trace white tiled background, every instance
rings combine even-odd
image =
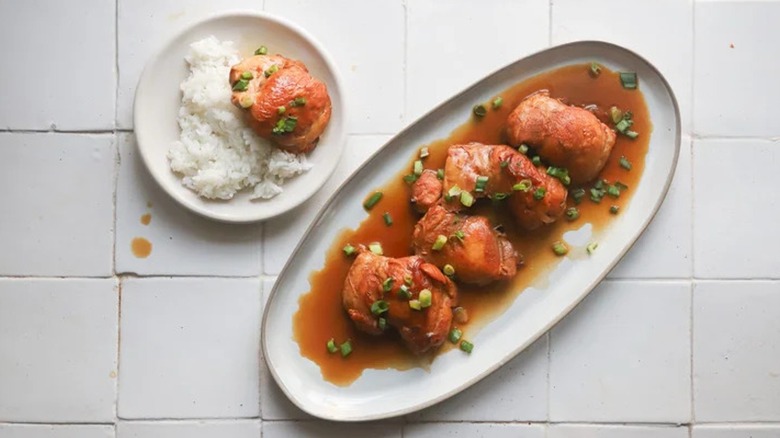
[[[379,2],[360,0],[132,0],[28,1],[0,0],[0,267],[0,438],[57,438],[356,437],[699,438],[779,438],[780,430],[780,196],[776,190],[780,156],[779,82],[780,1],[592,0],[387,0]],[[555,329],[492,376],[449,401],[401,419],[371,424],[330,424],[309,418],[290,404],[272,382],[259,353],[261,308],[274,279],[308,222],[343,178],[397,131],[443,99],[501,65],[551,45],[582,39],[604,39],[632,48],[658,66],[673,85],[683,114],[684,146],[670,195],[652,226],[605,283]],[[152,182],[136,156],[131,111],[135,85],[146,58],[165,37],[193,21],[223,9],[262,9],[298,22],[322,41],[338,61],[353,99],[346,156],[322,194],[295,211],[261,225],[230,226],[209,222],[178,207]],[[154,244],[150,258],[136,259],[129,249],[134,237],[145,237]],[[148,226],[139,221],[145,212],[153,216]]]

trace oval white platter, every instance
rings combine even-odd
[[[675,97],[667,82],[655,68],[635,53],[610,43],[586,41],[550,48],[513,63],[488,76],[425,115],[387,143],[343,184],[315,219],[279,276],[265,309],[262,340],[265,359],[276,382],[293,403],[311,415],[337,421],[365,421],[403,415],[437,403],[467,388],[504,364],[541,336],[570,311],[598,284],[629,249],[654,216],[665,197],[675,169],[680,147],[680,117]],[[598,234],[581,240],[582,247],[592,238],[600,243],[592,257],[574,259],[564,258],[551,272],[544,288],[529,287],[520,294],[505,312],[484,326],[473,339],[476,346],[472,355],[467,355],[455,349],[436,357],[429,371],[417,368],[401,372],[394,369],[366,370],[351,386],[339,387],[324,380],[317,365],[300,354],[298,345],[293,338],[292,321],[300,296],[310,290],[308,279],[310,272],[323,268],[326,252],[340,231],[347,227],[355,229],[366,216],[361,202],[373,188],[383,185],[407,165],[420,146],[448,136],[451,131],[468,120],[474,103],[484,102],[513,85],[540,73],[566,65],[596,61],[616,71],[636,71],[654,125],[644,171],[629,204],[611,224]]]
[[[164,190],[179,203],[198,214],[220,221],[242,223],[264,220],[283,213],[303,203],[321,188],[336,168],[346,142],[345,91],[336,65],[323,47],[310,35],[294,24],[264,13],[239,11],[219,14],[194,24],[172,37],[146,65],[138,84],[134,105],[134,129],[140,154],[151,175]],[[172,143],[179,138],[180,132],[177,119],[181,98],[180,84],[189,74],[185,58],[191,44],[211,35],[223,41],[232,41],[243,56],[249,56],[261,45],[267,46],[270,53],[278,53],[303,62],[314,76],[326,83],[332,103],[332,113],[330,121],[315,150],[308,155],[308,161],[314,166],[309,171],[286,181],[283,186],[284,192],[268,200],[251,200],[247,190],[241,191],[230,201],[210,200],[200,197],[182,185],[180,176],[171,171],[166,154]]]

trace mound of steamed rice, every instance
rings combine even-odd
[[[251,199],[267,199],[282,193],[284,181],[309,170],[311,166],[304,155],[293,154],[277,149],[246,126],[239,110],[231,104],[231,89],[228,77],[231,66],[241,61],[239,53],[230,41],[219,41],[214,35],[192,44],[185,60],[189,65],[190,75],[179,85],[183,94],[178,116],[178,122],[181,132],[179,140],[173,143],[167,154],[171,169],[182,176],[182,184],[203,197],[213,199],[231,199],[239,191],[245,188],[252,188]]]

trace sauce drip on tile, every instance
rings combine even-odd
[[[149,213],[145,213],[147,214],[142,215],[140,219],[141,224],[145,225],[149,225],[151,221],[152,217],[153,216]]]
[[[146,239],[141,237],[135,237],[131,242],[131,250],[135,257],[140,258],[147,258],[151,254],[152,248],[152,243]]]
[[[464,330],[465,340],[508,307],[523,289],[546,279],[546,273],[560,260],[551,250],[552,243],[560,239],[566,231],[578,229],[588,222],[596,233],[617,216],[609,213],[610,205],[618,205],[623,212],[642,174],[652,128],[646,103],[640,90],[627,90],[622,87],[618,74],[603,67],[599,78],[591,78],[588,64],[566,66],[526,80],[500,93],[504,104],[497,110],[492,109],[489,101],[483,103],[487,109],[487,115],[478,121],[471,117],[448,137],[427,145],[430,155],[424,161],[425,168],[436,169],[444,167],[447,148],[451,145],[475,141],[487,144],[505,144],[504,131],[507,116],[524,97],[540,89],[549,89],[551,97],[563,99],[566,103],[579,106],[594,105],[606,113],[611,106],[633,111],[634,129],[640,136],[633,140],[620,134],[600,177],[611,182],[620,181],[629,187],[617,200],[606,195],[600,204],[592,203],[587,194],[578,206],[580,218],[572,223],[562,218],[552,225],[533,232],[527,232],[516,227],[508,215],[483,203],[473,213],[487,215],[495,223],[502,224],[508,237],[525,261],[512,281],[477,287],[458,284],[460,303],[469,313],[469,323],[457,325]],[[325,380],[344,387],[358,378],[364,370],[393,368],[400,370],[429,365],[436,356],[416,357],[406,350],[392,330],[380,337],[369,336],[358,331],[342,309],[341,288],[353,258],[346,257],[341,250],[348,242],[353,245],[381,241],[385,256],[398,257],[411,255],[411,237],[414,226],[420,215],[414,211],[409,202],[409,187],[401,178],[409,172],[417,155],[410,157],[409,166],[398,170],[398,176],[379,189],[385,195],[356,230],[343,230],[329,249],[324,267],[310,275],[311,290],[300,298],[298,312],[293,316],[294,335],[302,355],[318,365]],[[338,343],[351,339],[352,353],[346,358],[327,352],[326,345],[331,337]],[[633,166],[630,172],[619,166],[620,156],[628,158]],[[394,220],[391,227],[386,226],[381,215],[388,211]],[[446,341],[437,354],[453,349],[453,345]],[[366,196],[376,188],[366,187]],[[570,194],[569,206],[575,205]],[[478,344],[473,354],[480,353]]]

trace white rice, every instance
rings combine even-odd
[[[231,199],[239,191],[247,187],[252,188],[251,199],[271,198],[283,192],[282,184],[286,180],[309,170],[311,166],[303,154],[297,155],[280,150],[255,134],[244,122],[241,112],[231,104],[231,90],[228,77],[230,68],[242,59],[230,40],[222,42],[213,36],[191,44],[189,53],[185,58],[190,68],[190,74],[180,85],[183,95],[178,117],[178,121],[181,131],[180,139],[172,144],[167,154],[172,170],[182,175],[182,184],[203,197],[214,199]]]

